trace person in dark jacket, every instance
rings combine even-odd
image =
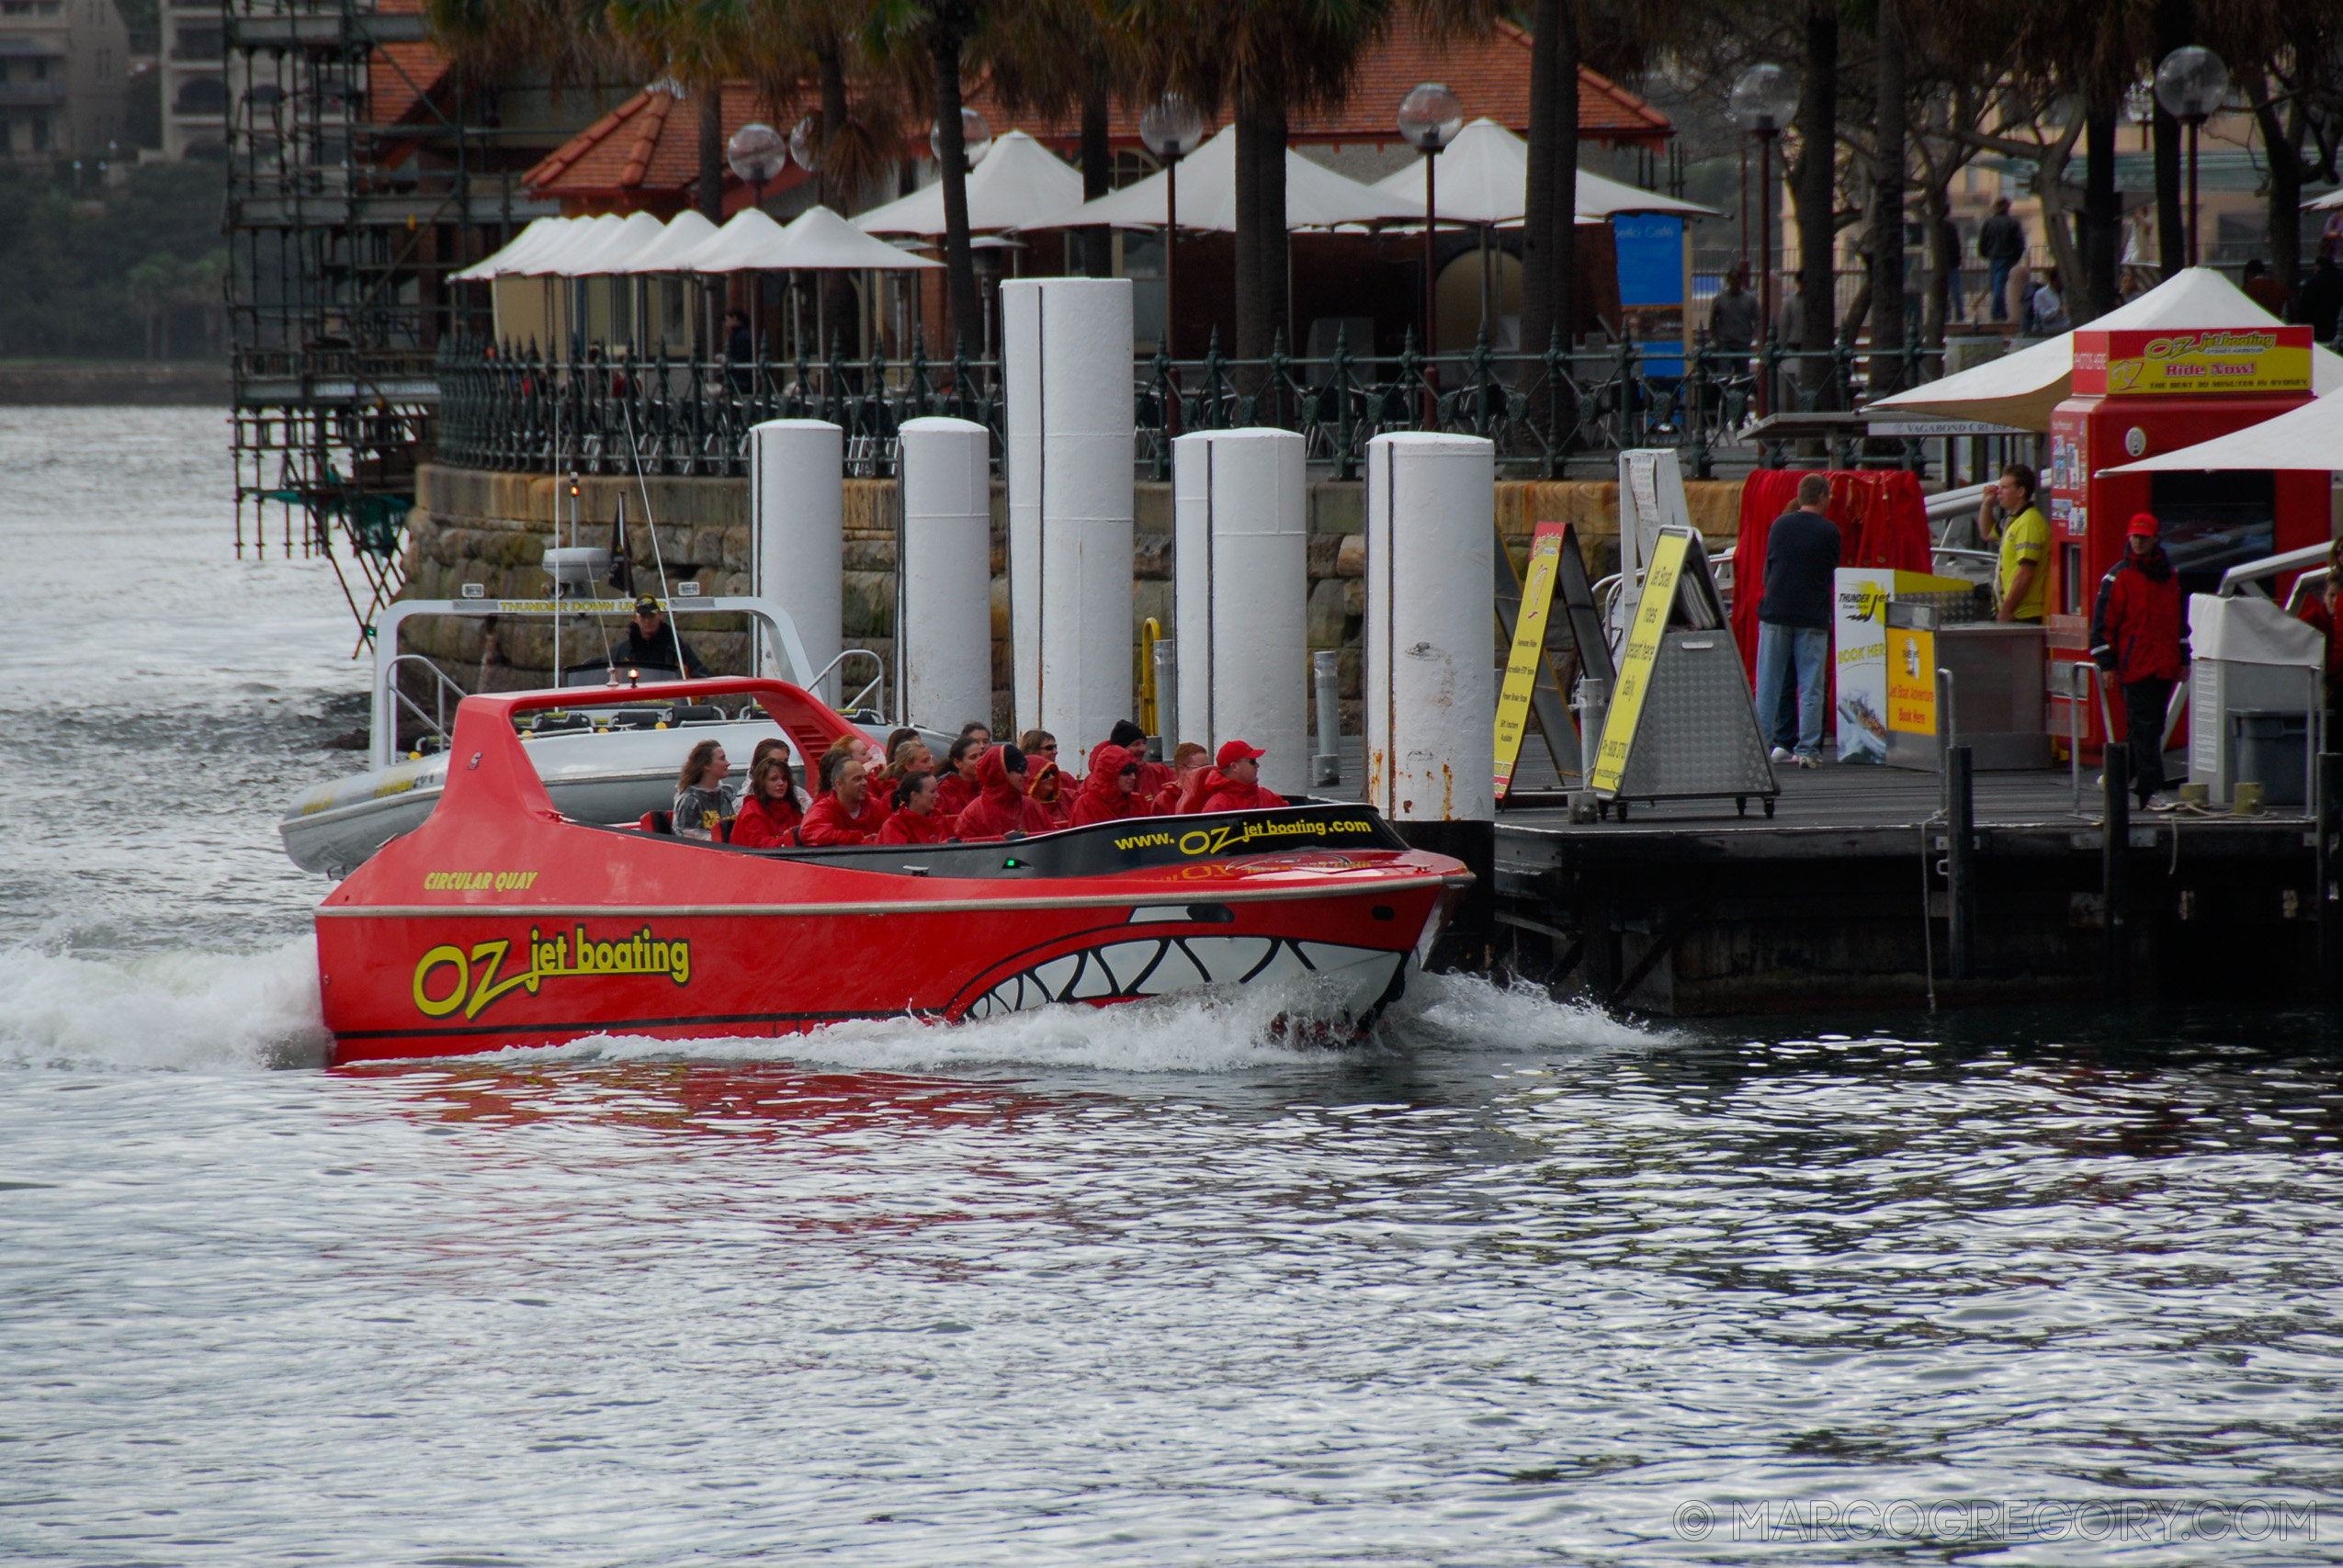
[[[2331,344],[2337,335],[2338,318],[2343,318],[2343,267],[2337,266],[2335,245],[2329,241],[2319,245],[2315,271],[2304,284],[2295,304],[2294,321],[2312,325],[2315,341],[2322,344]]]
[[[711,672],[695,650],[671,629],[656,599],[646,596],[638,599],[626,636],[612,645],[609,656],[611,666],[621,672],[645,667],[665,670],[679,670],[686,678],[704,679]]]
[[[1028,764],[1021,750],[1014,744],[987,748],[978,767],[982,794],[956,818],[955,836],[967,840],[1002,839],[1011,832],[1031,835],[1052,831],[1058,825],[1048,810],[1026,795]]]
[[[2143,809],[2161,807],[2156,795],[2166,784],[2162,764],[2167,710],[2175,684],[2185,675],[2189,658],[2185,642],[2184,595],[2170,561],[2157,541],[2161,525],[2152,513],[2140,513],[2129,524],[2126,555],[2101,579],[2090,622],[2091,653],[2100,669],[2115,678],[2122,688],[2132,762],[2132,787]]]
[[[1992,320],[2008,320],[2008,283],[2013,269],[2027,254],[2027,239],[2023,224],[2010,213],[2009,197],[1997,197],[1992,212],[1980,226],[1977,240],[1978,253],[1987,265]]]
[[[1827,515],[1830,482],[1826,475],[1812,472],[1800,479],[1797,507],[1769,525],[1762,599],[1760,605],[1755,701],[1761,728],[1774,733],[1771,761],[1809,768],[1819,767],[1826,682],[1828,678],[1835,576],[1843,542],[1838,526]],[[1779,729],[1783,694],[1794,670],[1797,723],[1794,751]]]
[[[1135,722],[1127,718],[1117,720],[1109,732],[1108,742],[1124,749],[1138,767],[1138,792],[1143,798],[1151,800],[1173,777],[1175,769],[1165,763],[1149,761],[1146,757],[1146,732]]]

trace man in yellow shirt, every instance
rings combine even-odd
[[[1997,485],[1986,492],[1979,515],[1979,534],[1987,542],[2000,540],[1997,577],[1998,621],[2007,623],[2040,624],[2043,618],[2050,538],[2049,523],[2034,502],[2039,483],[2035,471],[2024,464],[2007,465]]]

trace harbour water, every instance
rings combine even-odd
[[[198,411],[0,411],[0,555],[15,596],[0,674],[0,1561],[77,1563],[1485,1563],[1725,1562],[2293,1562],[2343,1558],[2341,1040],[2328,1014],[2008,1013],[1645,1027],[1470,979],[1427,984],[1367,1046],[1334,1052],[1281,1043],[1258,1004],[1033,1013],[963,1029],[859,1024],[798,1040],[671,1047],[626,1039],[432,1066],[321,1072],[306,911],[324,887],[282,860],[273,821],[286,795],[355,761],[322,743],[361,724],[348,617],[325,562],[232,559],[219,416]]]

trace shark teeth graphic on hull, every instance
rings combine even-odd
[[[1382,999],[1405,953],[1265,936],[1210,936],[1191,934],[1121,941],[1049,959],[996,984],[968,1008],[965,1016],[973,1021],[1055,1002],[1095,1001],[1160,995],[1210,985],[1282,984],[1316,978],[1331,999],[1352,1013],[1363,1012]]]

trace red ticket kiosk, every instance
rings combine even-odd
[[[2228,568],[2285,550],[2326,543],[2330,536],[2328,476],[2325,471],[2182,471],[2109,475],[2107,468],[2206,441],[2285,412],[2311,400],[2311,327],[2271,324],[2252,327],[2075,332],[2071,392],[2052,413],[2048,492],[2053,551],[2044,624],[2054,673],[2049,728],[2062,753],[2072,716],[2082,737],[2085,758],[2095,758],[2106,737],[2098,701],[2064,695],[2055,673],[2073,661],[2088,661],[2088,617],[2100,579],[2124,552],[2128,522],[2136,512],[2153,512],[2162,523],[2162,541],[2189,592],[2213,592]],[[2111,692],[2107,703],[2119,741],[2123,738],[2122,702]],[[2087,711],[2070,716],[2068,704],[2077,700]]]

